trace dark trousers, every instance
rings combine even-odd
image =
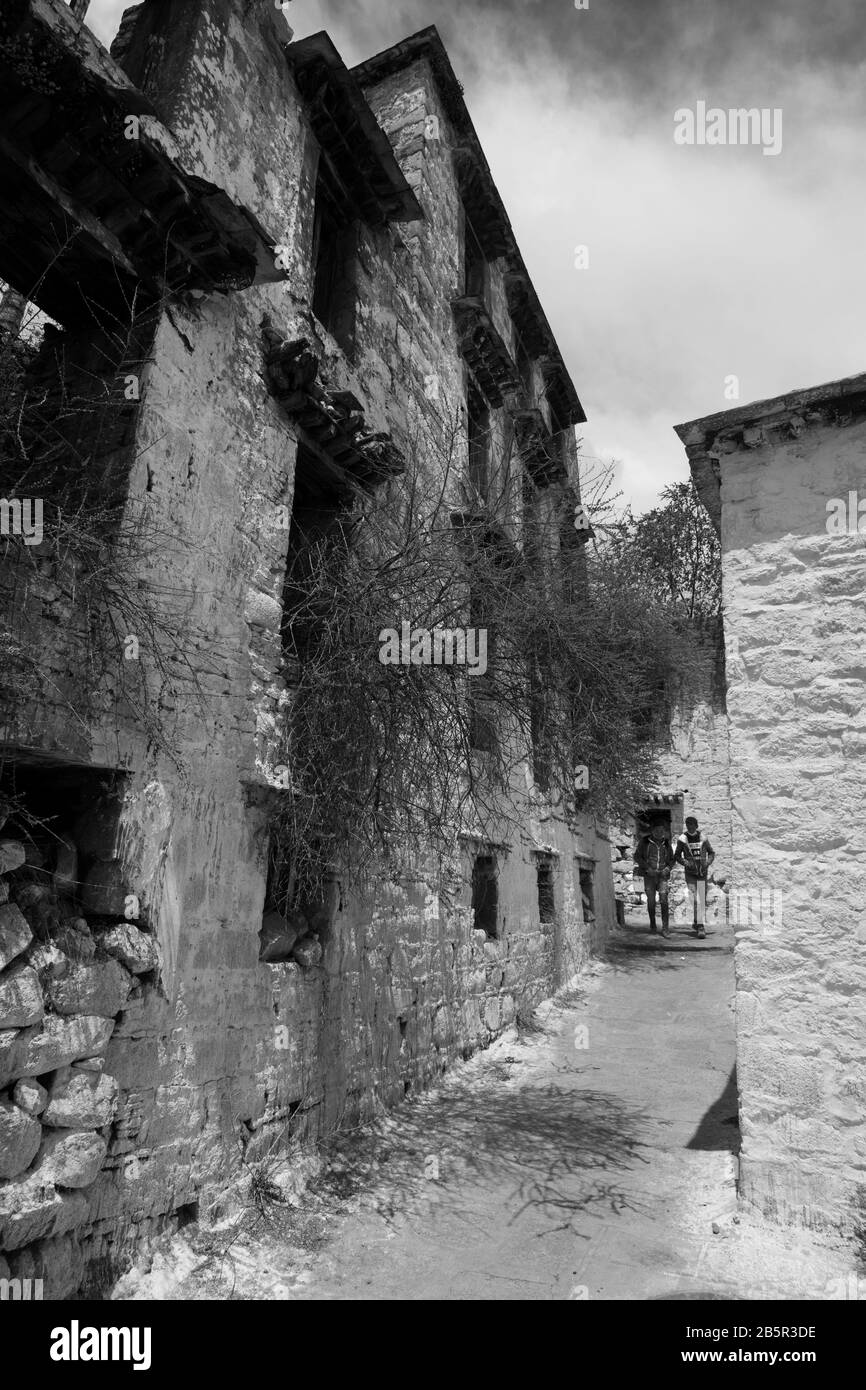
[[[654,926],[656,922],[656,898],[658,897],[661,907],[662,928],[667,928],[669,924],[669,878],[660,875],[647,872],[644,876],[644,885],[647,898],[647,905],[650,925]]]

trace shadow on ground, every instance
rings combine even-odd
[[[702,944],[693,946],[686,944],[680,945],[674,940],[667,946],[656,946],[651,937],[650,944],[645,945],[629,941],[614,942],[609,946],[608,959],[614,970],[653,972],[659,970],[671,970],[680,969],[700,954],[722,954],[726,952],[726,947]]]
[[[692,1138],[686,1147],[695,1150],[713,1151],[728,1150],[736,1154],[740,1147],[740,1133],[738,1119],[738,1096],[736,1066],[733,1066],[724,1090],[703,1116]]]
[[[387,1221],[432,1199],[442,1213],[461,1220],[475,1205],[479,1185],[506,1194],[510,1225],[532,1210],[537,1218],[569,1222],[574,1215],[591,1210],[611,1215],[638,1208],[620,1178],[637,1165],[650,1162],[639,1136],[647,1118],[608,1093],[554,1085],[527,1085],[518,1091],[509,1084],[520,1077],[521,1059],[515,1056],[486,1070],[487,1092],[457,1087],[434,1107],[421,1102],[401,1108],[399,1129],[391,1135],[363,1131],[328,1146],[328,1164],[311,1186],[318,1194],[341,1198],[349,1188],[363,1188],[372,1178],[385,1193],[376,1208]]]

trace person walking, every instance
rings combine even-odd
[[[669,879],[674,860],[674,853],[663,822],[656,822],[648,834],[644,834],[639,840],[634,860],[637,872],[643,876],[647,902],[650,933],[656,933],[656,899],[661,907],[661,935],[669,937]]]
[[[715,858],[715,853],[708,839],[703,837],[697,818],[692,816],[686,818],[684,832],[678,837],[673,863],[682,865],[685,873],[685,880],[693,917],[693,929],[698,938],[705,938],[706,892],[709,870]]]

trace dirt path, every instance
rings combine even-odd
[[[447,1078],[443,1085],[340,1145],[294,1206],[267,1212],[253,1233],[234,1239],[224,1260],[202,1259],[213,1238],[184,1233],[148,1276],[124,1280],[115,1298],[230,1297],[284,1299],[590,1299],[847,1297],[822,1291],[849,1268],[848,1254],[796,1237],[734,1222],[738,1127],[734,1078],[733,975],[730,939],[715,935],[700,943],[678,928],[669,942],[648,936],[644,924],[617,933],[607,962],[593,967],[575,992],[541,1006],[539,1031],[508,1035]]]

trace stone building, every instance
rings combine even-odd
[[[533,791],[510,844],[461,843],[457,897],[449,906],[425,882],[386,881],[366,898],[334,894],[322,921],[279,959],[262,959],[270,812],[280,792],[276,731],[290,693],[281,639],[288,534],[277,518],[321,509],[347,479],[372,491],[399,472],[419,435],[445,450],[447,421],[457,419],[460,480],[482,490],[489,449],[507,457],[518,486],[522,470],[540,479],[535,505],[554,517],[580,499],[574,432],[584,413],[522,259],[444,48],[431,28],[350,71],[325,33],[294,43],[279,9],[263,0],[149,0],[127,13],[110,56],[60,0],[10,0],[0,17],[3,206],[0,210],[0,276],[53,320],[28,371],[39,391],[91,393],[87,429],[66,421],[61,432],[62,465],[149,539],[128,563],[133,607],[117,610],[117,658],[94,671],[87,639],[93,620],[73,553],[5,533],[0,599],[10,640],[36,659],[26,670],[28,699],[2,705],[2,796],[17,798],[0,837],[0,1272],[44,1278],[48,1297],[101,1278],[152,1233],[204,1211],[236,1174],[239,1151],[255,1158],[271,1141],[315,1136],[401,1099],[486,1042],[578,969],[614,919],[609,845],[586,813],[561,818]],[[147,592],[180,640],[167,669],[133,615],[135,592]],[[52,844],[35,844],[25,815],[52,820]]]
[[[863,542],[866,379],[861,376],[737,408],[678,427],[700,495],[721,534],[733,880],[749,907],[736,913],[737,1057],[742,1143],[740,1185],[744,1201],[775,1220],[827,1229],[862,1230],[866,1133],[864,1126],[866,999],[866,804],[861,759],[866,741],[866,567]]]
[[[664,720],[659,738],[657,789],[645,793],[627,822],[611,831],[614,882],[622,920],[626,909],[642,911],[645,900],[642,881],[634,876],[634,852],[643,828],[661,820],[673,844],[683,831],[686,817],[694,815],[716,852],[713,875],[730,882],[731,821],[728,742],[724,679],[724,657],[720,632],[694,630],[693,667],[688,680],[672,696],[669,707],[662,703],[657,714],[658,721]],[[707,891],[707,923],[722,932],[729,924],[732,903],[728,893],[710,884]],[[671,920],[685,924],[688,918],[689,904],[682,870],[675,870],[671,882]]]

